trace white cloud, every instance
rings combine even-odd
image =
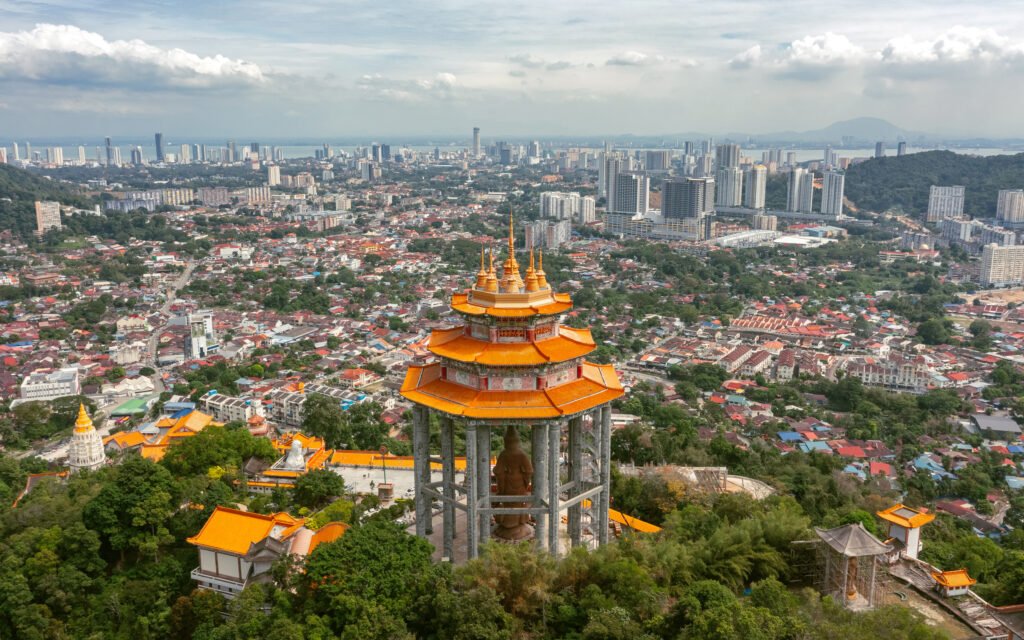
[[[664,57],[656,55],[654,56],[636,51],[627,51],[613,56],[607,60],[605,64],[609,66],[643,66],[660,63],[664,61]]]
[[[790,43],[786,49],[781,61],[783,64],[821,66],[843,66],[854,63],[864,58],[866,54],[864,49],[854,44],[845,35],[828,32],[821,35],[805,37]]]
[[[526,68],[534,69],[543,67],[545,64],[544,60],[530,54],[519,54],[508,57],[509,61]]]
[[[259,66],[246,61],[230,59],[221,55],[205,57],[180,49],[162,49],[140,40],[106,40],[102,35],[70,25],[38,24],[32,31],[0,32],[0,78],[80,86],[133,86],[157,88],[210,88],[264,83],[266,77]]]
[[[755,45],[742,52],[730,60],[728,64],[731,68],[738,69],[745,69],[754,66],[760,61],[762,53],[760,45]]]
[[[379,74],[364,75],[357,79],[356,88],[374,98],[407,102],[417,102],[429,99],[447,99],[453,97],[458,83],[457,78],[454,74],[442,72],[429,79],[410,80],[396,79],[383,76]]]
[[[1024,42],[1012,40],[999,34],[993,29],[981,29],[956,26],[934,40],[917,40],[911,36],[903,36],[892,39],[878,52],[877,57],[883,64],[894,65],[908,65],[974,62],[1019,64],[1024,62]]]

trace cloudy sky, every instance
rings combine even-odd
[[[1024,136],[1024,2],[817,0],[518,1],[406,0],[355,2],[340,0],[150,0],[143,2],[88,0],[0,0],[0,134],[8,137],[82,135],[148,135],[153,131],[200,136],[359,136],[464,134],[473,124],[494,135],[650,134],[695,131],[718,133],[817,129],[839,119],[879,116],[907,129],[953,135]]]

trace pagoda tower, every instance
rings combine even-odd
[[[569,545],[607,543],[610,484],[611,401],[624,394],[613,366],[589,363],[584,358],[597,347],[589,329],[576,329],[562,324],[563,315],[573,307],[569,294],[556,293],[547,282],[542,256],[530,252],[524,278],[514,252],[513,220],[510,213],[508,251],[499,279],[492,254],[481,254],[479,271],[470,289],[452,295],[451,308],[465,319],[461,326],[433,331],[427,347],[434,358],[409,367],[400,393],[413,403],[413,444],[417,535],[432,535],[433,503],[439,501],[442,515],[442,558],[455,560],[456,515],[464,522],[466,557],[477,558],[480,544],[491,538],[509,541],[533,538],[537,547],[557,555],[560,551],[559,527],[565,512]],[[455,482],[454,434],[463,431],[466,447],[465,483]],[[430,413],[438,414],[441,429],[440,460],[429,455]],[[496,428],[505,436],[505,448],[491,474],[491,435]],[[442,463],[442,481],[431,482],[430,463]],[[520,448],[519,432],[529,438],[529,455]],[[563,441],[567,448],[565,473],[561,467]]]
[[[68,461],[71,471],[75,472],[85,469],[94,470],[103,466],[106,459],[102,438],[96,430],[91,419],[85,409],[84,404],[80,404],[79,414],[76,420],[68,453]]]

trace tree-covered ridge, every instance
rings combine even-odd
[[[54,200],[64,204],[87,208],[91,203],[90,199],[81,195],[69,185],[43,177],[32,172],[4,164],[0,164],[0,230],[10,230],[26,238],[34,232],[36,227],[34,201],[39,200]]]
[[[994,217],[999,189],[1024,188],[1024,154],[981,157],[961,154],[948,151],[929,151],[896,157],[873,158],[850,166],[846,173],[845,194],[859,209],[883,212],[897,207],[910,215],[927,211],[930,186],[965,185],[965,213],[974,217]]]

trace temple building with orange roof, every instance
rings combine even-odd
[[[273,441],[274,446],[283,456],[268,467],[255,469],[247,465],[247,487],[249,492],[258,493],[271,493],[275,488],[293,489],[298,478],[314,470],[323,469],[332,458],[335,452],[331,449],[326,449],[324,439],[295,432]]]
[[[190,437],[194,436],[209,427],[223,427],[222,423],[215,421],[211,415],[195,410],[187,410],[169,417],[165,417],[136,431],[122,432],[110,435],[101,441],[106,449],[115,451],[138,450],[143,457],[153,461],[159,461],[164,457],[168,448]]]
[[[945,597],[954,597],[966,595],[972,586],[978,581],[970,577],[966,569],[959,569],[948,571],[935,571],[930,574],[936,584],[936,589],[940,591]]]
[[[456,513],[464,519],[466,558],[477,557],[480,544],[493,536],[499,540],[524,536],[528,526],[537,546],[557,554],[563,545],[558,536],[562,512],[567,512],[569,545],[602,544],[607,541],[610,474],[610,403],[624,394],[614,367],[585,360],[597,347],[590,330],[564,326],[562,317],[573,308],[569,295],[553,291],[543,269],[543,256],[529,252],[529,263],[523,275],[515,255],[513,221],[510,214],[508,252],[499,275],[494,265],[494,254],[481,253],[480,267],[472,286],[451,296],[451,308],[465,319],[463,325],[434,331],[427,345],[431,358],[409,367],[400,393],[414,404],[413,442],[415,470],[416,532],[422,536],[433,535],[432,503],[441,501],[441,557],[453,560]],[[440,416],[442,481],[430,482],[429,413]],[[467,467],[465,484],[455,484],[454,432],[458,429],[465,433]],[[491,431],[504,427],[507,450],[498,456],[492,491],[491,456]],[[560,462],[563,439],[568,443],[567,477],[563,481]],[[519,430],[529,438],[529,456],[518,447]]]
[[[292,555],[301,559],[312,553],[319,544],[331,542],[341,537],[349,527],[342,523],[329,523],[315,531],[304,526],[306,521],[283,512],[266,515],[217,506],[198,534],[186,540],[199,549],[199,565],[190,573],[199,588],[212,590],[233,599],[248,585],[256,582],[269,581],[271,568],[274,562],[285,555]]]
[[[917,559],[921,548],[921,527],[935,520],[935,514],[926,512],[908,507],[902,504],[897,504],[884,510],[877,512],[877,516],[889,524],[889,536],[898,543],[897,548],[902,547],[902,554],[910,558]]]

